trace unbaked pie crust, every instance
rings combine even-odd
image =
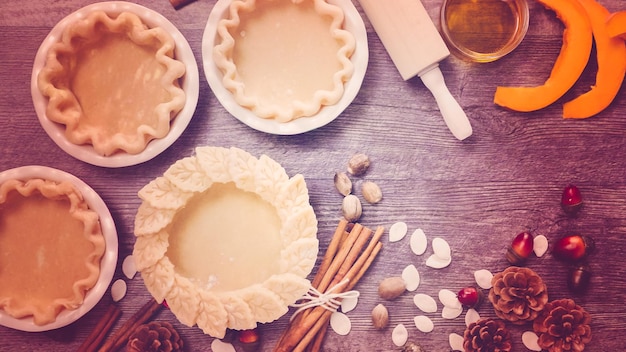
[[[65,125],[67,139],[76,145],[92,144],[96,152],[105,156],[121,151],[131,154],[138,154],[145,149],[150,140],[165,137],[170,129],[170,122],[183,107],[185,102],[185,94],[177,82],[185,74],[185,65],[174,58],[175,43],[173,38],[160,27],[149,28],[137,15],[129,12],[111,15],[103,11],[95,11],[67,26],[59,42],[52,45],[47,55],[45,64],[38,76],[38,89],[48,100],[46,115],[52,121]]]
[[[274,119],[279,122],[288,122],[300,117],[316,115],[323,106],[337,104],[344,92],[344,85],[352,76],[354,68],[350,58],[357,44],[352,33],[343,29],[344,15],[342,8],[322,0],[233,0],[230,6],[230,16],[218,22],[216,45],[213,52],[214,62],[223,74],[223,86],[232,93],[237,104],[249,109],[261,118]]]
[[[100,262],[105,250],[105,242],[100,226],[98,214],[89,208],[82,196],[69,182],[58,182],[40,179],[32,179],[25,181],[12,179],[0,184],[0,283],[0,308],[16,319],[32,316],[35,325],[43,325],[54,322],[60,311],[77,309],[83,302],[86,294],[97,282],[100,272]]]
[[[307,276],[314,266],[318,254],[317,221],[309,201],[308,192],[303,176],[298,174],[290,178],[279,164],[264,155],[258,159],[238,148],[198,147],[194,156],[179,160],[164,173],[140,190],[139,195],[142,201],[137,213],[135,223],[136,240],[133,255],[148,290],[158,302],[166,300],[171,310],[182,323],[188,326],[196,325],[209,335],[219,338],[224,337],[227,328],[240,330],[254,328],[257,324],[274,321],[285,314],[289,306],[304,295],[310,286]]]

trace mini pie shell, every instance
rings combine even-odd
[[[233,0],[229,9],[230,17],[222,19],[217,26],[218,43],[213,50],[213,58],[216,65],[223,73],[222,83],[226,89],[232,93],[236,102],[240,105],[249,109],[261,118],[274,119],[279,122],[288,122],[298,118],[315,115],[325,105],[333,105],[340,100],[344,92],[344,83],[350,79],[354,71],[354,65],[350,59],[356,47],[356,41],[352,33],[343,29],[344,13],[340,7],[328,3],[324,0]],[[234,30],[241,24],[240,11],[253,11],[256,7],[256,3],[263,1],[291,1],[295,6],[305,1],[313,1],[315,10],[322,16],[329,16],[333,18],[328,34],[343,44],[337,53],[337,58],[343,67],[333,75],[333,90],[320,89],[308,100],[304,101],[296,100],[289,106],[268,105],[260,102],[258,98],[245,92],[245,84],[240,78],[232,56],[236,42],[229,31]]]
[[[37,78],[38,87],[43,96],[48,97],[48,104],[46,108],[46,115],[50,120],[66,126],[66,138],[72,143],[79,145],[91,143],[97,153],[107,156],[121,150],[130,154],[138,154],[145,149],[150,140],[165,137],[170,129],[170,122],[183,107],[185,102],[185,92],[179,87],[178,79],[185,75],[185,65],[174,58],[175,41],[166,31],[159,27],[149,28],[144,24],[139,16],[129,12],[123,12],[114,17],[103,11],[94,11],[81,20],[69,24],[63,32],[60,41],[52,45],[46,57],[46,62]],[[80,119],[85,117],[80,103],[67,82],[72,68],[60,62],[59,56],[75,53],[81,48],[74,43],[89,43],[100,38],[107,33],[122,33],[139,46],[157,45],[156,60],[166,69],[159,81],[171,96],[170,100],[158,104],[154,110],[155,126],[140,125],[135,134],[116,133],[109,137],[105,135],[97,128],[79,128]]]
[[[43,325],[54,322],[59,313],[64,309],[72,310],[78,308],[83,302],[87,291],[95,286],[100,274],[100,261],[104,254],[106,245],[104,237],[100,226],[98,214],[89,208],[79,191],[69,182],[58,182],[41,179],[32,179],[25,181],[10,179],[0,185],[0,204],[7,202],[9,193],[15,191],[26,198],[37,193],[51,200],[67,198],[70,204],[69,211],[74,218],[80,220],[84,225],[83,238],[93,244],[93,251],[85,259],[85,265],[89,271],[89,275],[75,282],[72,289],[73,297],[69,298],[51,297],[49,302],[33,303],[30,307],[26,305],[22,310],[14,308],[12,302],[20,300],[20,297],[0,297],[0,308],[13,317],[18,319],[31,316],[36,325]]]
[[[310,283],[306,278],[314,266],[318,254],[317,221],[313,209],[309,203],[308,191],[303,177],[299,174],[289,178],[283,168],[273,160],[264,155],[257,159],[239,148],[198,147],[194,156],[179,160],[164,173],[140,190],[139,196],[143,201],[138,210],[135,222],[136,241],[133,254],[138,269],[148,290],[159,303],[166,299],[171,310],[182,323],[188,326],[196,325],[209,335],[219,338],[224,337],[227,328],[241,330],[254,328],[259,323],[272,322],[288,312],[288,307],[308,291]],[[171,223],[179,209],[183,208],[192,197],[210,188],[213,183],[224,183],[233,182],[238,189],[255,193],[274,207],[281,222],[280,236],[282,244],[279,272],[262,282],[243,288],[226,292],[215,292],[177,273],[166,253],[168,246],[167,226]]]

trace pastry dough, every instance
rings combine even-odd
[[[344,17],[342,9],[323,0],[233,0],[230,6],[230,17],[221,20],[218,24],[218,39],[213,54],[216,65],[223,73],[223,84],[234,96],[236,102],[252,111],[260,117],[274,119],[280,122],[287,122],[297,118],[315,115],[323,106],[337,103],[343,95],[345,82],[351,78],[354,68],[350,58],[356,47],[354,35],[342,28]]]
[[[264,155],[257,159],[238,148],[198,147],[194,156],[179,160],[164,173],[140,190],[139,195],[143,201],[138,210],[135,222],[136,241],[133,254],[146,286],[157,301],[167,300],[172,311],[183,324],[200,327],[205,333],[218,338],[223,337],[227,329],[250,329],[261,323],[271,322],[285,314],[289,306],[306,293],[311,284],[306,278],[314,266],[318,254],[317,221],[309,201],[307,187],[301,174],[290,178],[279,164]]]
[[[100,274],[100,261],[105,251],[105,242],[100,226],[98,214],[89,208],[78,191],[69,182],[57,182],[39,179],[32,179],[25,182],[18,180],[9,180],[0,185],[0,283],[0,308],[15,318],[32,317],[35,324],[42,325],[54,322],[58,314],[65,309],[77,309],[83,302],[86,292],[94,286]]]
[[[165,137],[170,129],[170,122],[185,104],[185,94],[177,82],[185,74],[185,65],[174,58],[175,43],[172,37],[160,27],[150,28],[135,14],[123,12],[115,16],[96,10],[84,18],[68,25],[59,42],[52,45],[47,55],[45,64],[38,76],[38,88],[48,100],[46,115],[50,120],[65,125],[67,139],[74,144],[92,144],[97,153],[107,156],[119,151],[135,154],[142,152],[151,139]]]

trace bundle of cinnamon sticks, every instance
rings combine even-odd
[[[157,303],[155,299],[151,299],[145,304],[134,314],[111,336],[105,341],[106,336],[112,328],[121,315],[121,311],[115,303],[110,303],[107,309],[100,319],[98,323],[80,347],[77,352],[108,352],[120,350],[126,343],[129,337],[137,327],[151,319],[157,313],[163,308],[162,304]]]
[[[351,290],[358,282],[370,266],[382,248],[382,243],[380,239],[384,231],[384,227],[378,227],[372,236],[372,230],[359,224],[350,224],[343,218],[339,223],[323,259],[312,282],[312,287],[323,294],[332,288],[334,293],[341,293]],[[322,306],[314,306],[301,312],[293,318],[276,345],[274,352],[300,352],[319,351],[326,333],[332,311]]]

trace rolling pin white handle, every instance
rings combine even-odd
[[[462,140],[472,135],[472,128],[468,119],[465,113],[459,104],[451,94],[447,87],[441,71],[438,65],[435,65],[427,69],[419,75],[425,85],[431,92],[434,96],[445,122],[452,133],[457,139]]]

